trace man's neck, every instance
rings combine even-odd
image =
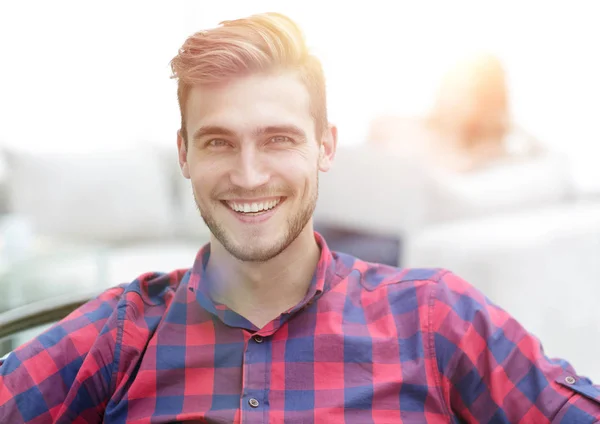
[[[312,226],[308,225],[301,234],[279,255],[266,262],[242,262],[232,256],[217,242],[211,242],[211,254],[205,271],[214,282],[212,296],[214,300],[227,306],[260,328],[302,300],[307,292],[320,257],[320,249],[314,237]]]

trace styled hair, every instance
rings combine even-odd
[[[310,112],[315,124],[316,136],[318,141],[328,125],[325,80],[321,62],[308,51],[302,31],[296,23],[284,15],[277,13],[263,13],[240,19],[224,21],[217,27],[195,33],[186,40],[176,56],[171,62],[173,77],[178,79],[178,99],[181,116],[181,134],[187,146],[185,106],[191,88],[195,85],[219,84],[235,78],[257,73],[284,71],[294,71],[307,88],[310,98]]]

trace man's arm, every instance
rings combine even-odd
[[[101,422],[110,391],[110,386],[118,329],[117,325],[119,320],[117,306],[126,287],[120,286],[108,290],[79,308],[41,335],[12,352],[0,366],[0,423],[38,423],[55,422],[62,419],[66,422],[71,422],[77,417],[88,422]]]
[[[494,305],[472,286],[453,274],[447,272],[437,284],[430,322],[434,337],[436,358],[446,403],[452,408],[452,412],[468,422],[549,423],[594,423],[600,421],[600,387],[594,385],[586,378],[576,375],[574,370],[566,361],[547,359],[538,340],[524,329],[517,321],[502,309]]]

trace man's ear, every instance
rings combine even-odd
[[[184,139],[181,133],[181,130],[177,130],[177,146],[179,163],[182,174],[185,178],[190,179],[189,167],[187,160],[187,144]]]
[[[327,172],[331,168],[336,151],[337,147],[337,143],[338,133],[336,125],[329,124],[327,129],[324,132],[321,138],[320,143],[320,147],[318,167],[320,171]]]

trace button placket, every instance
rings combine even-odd
[[[256,414],[260,411],[269,409],[269,403],[267,395],[267,384],[268,378],[265,377],[265,373],[270,374],[270,367],[268,363],[268,355],[271,348],[270,337],[256,333],[251,335],[246,343],[246,350],[244,356],[242,403],[242,421],[251,421],[256,420],[258,416],[263,416]]]

